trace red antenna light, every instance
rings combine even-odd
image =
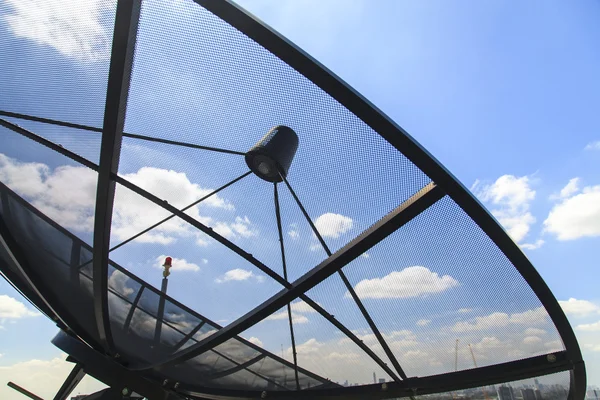
[[[167,256],[163,265],[164,269],[163,273],[163,277],[166,278],[170,275],[170,271],[169,271],[172,266],[172,258]]]

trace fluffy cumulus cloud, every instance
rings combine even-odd
[[[585,150],[600,150],[600,140],[592,142],[591,142],[586,145]]]
[[[394,271],[387,275],[381,278],[367,279],[360,281],[354,288],[358,296],[364,299],[368,298],[375,299],[396,299],[416,297],[424,295],[439,293],[459,285],[458,281],[448,275],[441,276],[425,267],[419,266],[412,266],[399,271]],[[347,298],[350,293],[346,293]]]
[[[266,318],[265,321],[282,320],[288,320],[289,316],[288,317],[288,312],[289,311],[285,310],[273,314]],[[292,312],[292,320],[294,324],[304,324],[309,322],[309,318],[304,315],[298,313]]]
[[[554,205],[544,223],[544,231],[554,234],[558,240],[572,240],[584,237],[595,237],[600,236],[600,185],[592,186],[586,186],[580,191],[578,186],[572,184],[573,180],[572,178],[567,185],[561,191],[560,200]]]
[[[249,342],[261,347],[263,347],[263,343],[259,338],[255,337],[250,337],[248,340]]]
[[[430,324],[431,322],[431,320],[425,319],[421,319],[416,322],[417,327],[418,326],[426,326]]]
[[[543,335],[547,333],[547,331],[543,329],[535,328],[528,328],[523,332],[528,336],[534,336]]]
[[[338,238],[353,228],[353,220],[349,217],[340,214],[330,213],[325,213],[317,218],[314,222],[315,226],[318,231],[323,237],[334,238]]]
[[[480,199],[492,207],[491,212],[505,228],[514,241],[518,243],[522,241],[528,234],[531,226],[536,220],[529,210],[531,201],[534,200],[536,193],[531,187],[531,179],[527,176],[518,177],[511,175],[503,175],[496,180],[493,184],[484,185],[477,181],[471,188]]]
[[[196,264],[188,261],[184,259],[172,257],[172,267],[170,268],[170,272],[189,271],[196,272],[200,271],[200,267]],[[160,269],[164,269],[163,265],[167,256],[165,255],[161,255],[155,258],[154,267]]]
[[[573,298],[569,298],[568,300],[560,301],[559,302],[565,313],[572,316],[583,317],[595,314],[600,314],[600,307],[592,302],[585,300],[580,300]]]
[[[563,187],[557,195],[553,195],[552,194],[551,199],[562,198],[567,198],[578,192],[580,189],[579,185],[580,181],[580,178],[576,177],[571,179],[570,179],[568,183]]]
[[[514,324],[541,324],[548,321],[549,317],[546,311],[543,307],[538,307],[538,308],[527,310],[523,312],[510,314],[499,312],[495,312],[485,316],[476,317],[466,321],[458,321],[451,329],[453,332],[463,332],[478,331],[495,328],[504,327]]]
[[[20,319],[22,318],[39,316],[40,314],[36,311],[31,310],[23,303],[7,295],[0,295],[0,319]]]
[[[305,314],[311,314],[316,312],[312,307],[303,301],[301,300],[291,303],[292,320],[296,324],[304,324],[309,322],[309,317]],[[288,311],[286,307],[275,313],[264,319],[268,321],[277,320],[288,319]]]
[[[54,397],[58,388],[59,388],[73,367],[72,363],[66,361],[66,354],[63,354],[58,357],[48,360],[34,359],[0,367],[0,379],[3,383],[0,387],[0,398],[5,399],[25,398],[19,396],[15,391],[4,384],[5,382],[12,381],[34,393],[42,398],[50,399]],[[77,386],[72,394],[91,394],[106,387],[104,384],[88,376],[86,376]]]
[[[251,278],[258,282],[263,282],[265,277],[261,275],[257,275],[251,271],[240,268],[236,268],[228,271],[223,275],[215,280],[216,283],[223,283],[233,281],[245,281],[251,279]]]
[[[584,324],[577,325],[577,329],[582,331],[595,332],[600,332],[600,321],[598,321],[594,323]]]
[[[0,180],[51,218],[67,228],[82,232],[92,232],[97,180],[97,173],[85,167],[64,165],[53,169],[42,163],[24,163],[0,154]],[[178,208],[182,208],[209,194],[212,190],[191,182],[185,173],[150,167],[143,167],[136,172],[123,175],[124,178],[150,192]],[[153,224],[171,215],[169,212],[123,187],[118,186],[115,197],[111,234],[117,242],[128,239]],[[233,215],[235,208],[230,202],[216,194],[197,205],[188,209],[186,213],[204,224],[212,227],[217,232],[229,238],[250,238],[257,235],[258,231],[247,217]],[[189,238],[195,240],[196,244],[203,246],[209,243],[209,238],[178,218],[173,218],[136,239],[137,242],[166,244],[172,243],[181,238]],[[216,220],[208,215],[211,209],[220,209],[233,212],[229,220]]]
[[[104,60],[109,57],[112,40],[111,31],[108,27],[102,24],[101,18],[102,14],[114,7],[112,2],[104,0],[92,0],[83,2],[76,0],[30,0],[26,1],[14,0],[6,0],[11,10],[4,15],[4,20],[12,33],[17,37],[28,39],[40,45],[52,47],[65,56],[84,61],[93,61]]]
[[[520,245],[521,248],[529,250],[535,250],[539,248],[544,245],[545,241],[543,239],[539,239],[533,243],[524,243]]]

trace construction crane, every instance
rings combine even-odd
[[[477,368],[477,365],[473,350],[471,344],[468,344],[469,349],[472,357],[475,368]],[[484,394],[485,400],[490,400],[487,391],[485,387],[482,387],[483,392]],[[458,343],[458,340],[457,341]]]

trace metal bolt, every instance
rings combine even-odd
[[[388,387],[387,383],[382,383],[381,388],[384,392],[385,391],[389,388]]]
[[[177,381],[174,386],[175,389],[178,389],[180,385],[179,381],[178,383]]]
[[[551,363],[556,362],[556,356],[553,354],[548,354],[547,357],[547,361]]]
[[[163,386],[166,386],[168,383],[169,382],[168,379],[165,379],[163,382]]]
[[[127,388],[123,388],[122,390],[122,394],[123,396],[127,396],[129,393],[129,389]]]
[[[261,394],[261,398],[263,399],[267,398],[267,392],[265,391],[264,390]]]

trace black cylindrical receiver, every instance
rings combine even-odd
[[[282,182],[279,172],[286,177],[297,149],[299,141],[296,133],[290,128],[286,126],[280,125],[274,127],[247,152],[245,156],[245,160],[248,166],[256,175],[265,180],[271,182]]]

